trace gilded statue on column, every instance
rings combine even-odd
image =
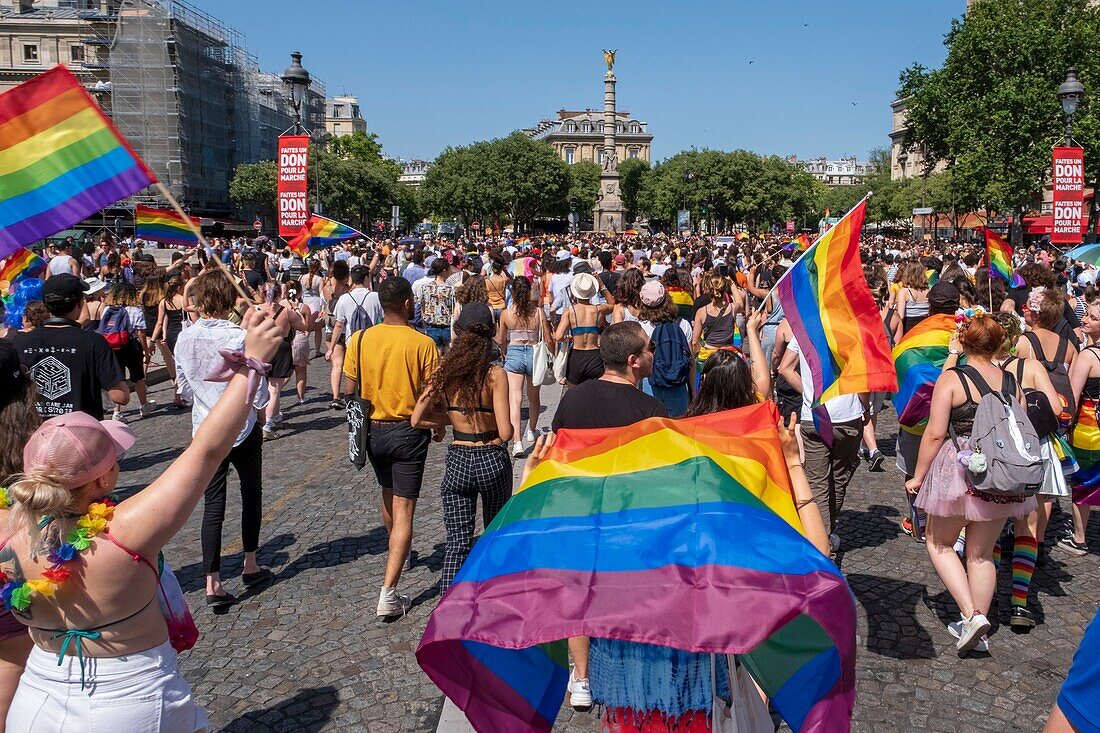
[[[615,57],[618,49],[610,50],[605,49],[603,52],[604,59],[607,66],[608,72],[612,72],[615,61]]]

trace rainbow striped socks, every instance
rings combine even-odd
[[[1013,585],[1011,602],[1013,606],[1026,607],[1030,587],[1035,567],[1038,550],[1037,538],[1017,535],[1015,541],[1013,553],[1012,566]]]

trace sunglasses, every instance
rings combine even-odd
[[[656,344],[653,340],[649,340],[647,347],[647,350],[651,353],[655,353],[656,348]]]

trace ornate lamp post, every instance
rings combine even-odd
[[[1066,147],[1072,146],[1072,129],[1073,119],[1080,101],[1085,91],[1083,86],[1077,78],[1077,72],[1075,67],[1068,67],[1066,75],[1066,79],[1058,88],[1057,96],[1062,105],[1065,118]]]
[[[301,110],[306,98],[307,91],[311,83],[310,73],[301,65],[302,53],[296,51],[291,54],[292,63],[284,72],[281,78],[287,88],[295,116],[295,133],[299,134],[304,131],[301,121],[302,117]]]

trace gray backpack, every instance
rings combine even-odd
[[[976,385],[980,395],[970,438],[970,450],[985,457],[985,469],[979,473],[964,469],[968,483],[976,490],[990,495],[1002,497],[1028,497],[1037,493],[1043,483],[1044,465],[1040,450],[1040,440],[1025,411],[1016,398],[1017,385],[1015,377],[1008,372],[1004,373],[1001,392],[994,392],[978,371],[971,366],[965,365],[952,369],[958,373],[968,399],[974,402],[967,377]],[[958,449],[958,439],[952,427],[950,431],[952,439]]]

